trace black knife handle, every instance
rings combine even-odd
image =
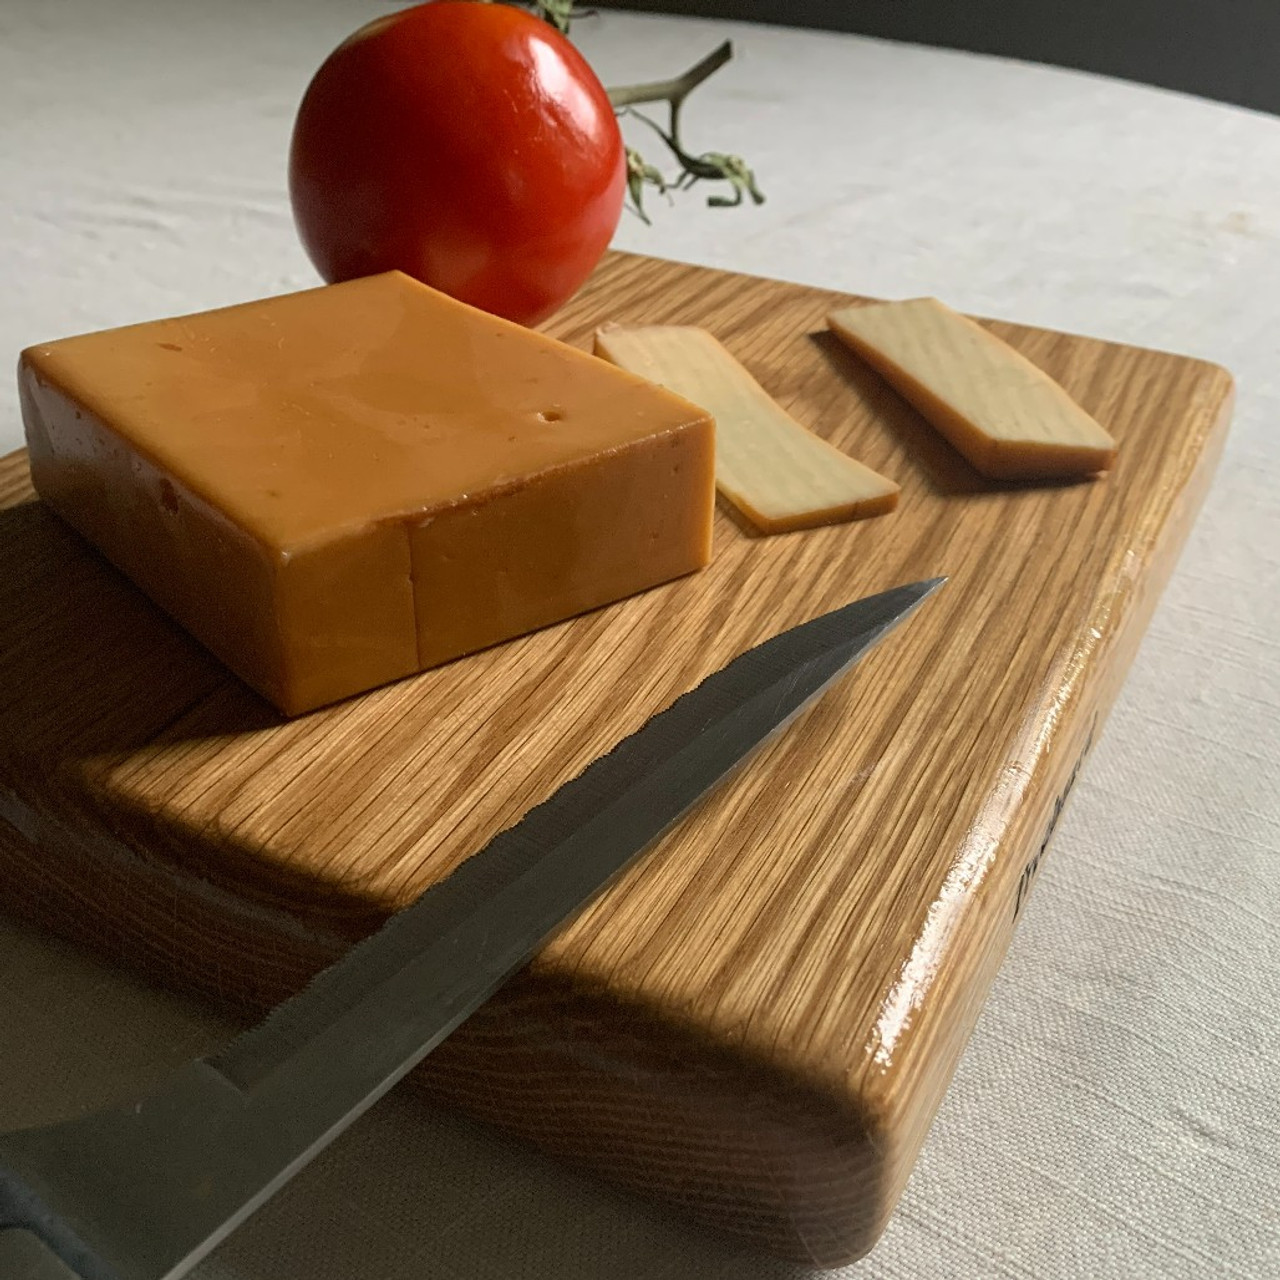
[[[24,1227],[0,1228],[0,1276],[7,1280],[81,1280],[45,1244],[40,1238]]]
[[[13,1135],[5,1135],[0,1140],[0,1280],[113,1280],[111,1273],[97,1262],[33,1188],[31,1180],[18,1172],[18,1164],[5,1156],[4,1141]]]

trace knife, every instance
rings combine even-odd
[[[741,655],[683,696],[509,828],[249,1030],[209,1057],[189,1062],[154,1093],[132,1103],[59,1124],[0,1135],[0,1276],[5,1280],[176,1280],[191,1268],[481,1005],[567,918],[593,898],[660,835],[919,605],[944,580],[935,579],[885,591],[788,630]]]

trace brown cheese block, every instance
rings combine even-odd
[[[458,303],[395,271],[382,275],[205,313],[76,337],[28,349],[20,358],[19,381],[33,480],[40,495],[235,672],[287,714],[299,713],[601,605],[703,567],[710,558],[714,492],[714,426],[705,411],[557,341]]]
[[[1042,370],[981,326],[930,297],[905,301],[849,307],[828,316],[829,327],[923,415],[978,470],[991,478],[1024,479],[1085,475],[1108,469],[1115,461],[1116,441]]]

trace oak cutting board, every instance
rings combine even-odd
[[[752,536],[721,511],[713,565],[704,573],[288,723],[189,640],[31,496],[22,455],[0,461],[0,877],[5,907],[227,1004],[253,1011],[274,1002],[703,676],[766,637],[845,602],[908,581],[947,574],[948,585],[734,781],[701,806],[427,1061],[419,1081],[470,1112],[779,1252],[834,1265],[869,1249],[893,1208],[1003,954],[1070,787],[1113,699],[1208,483],[1231,411],[1230,376],[1195,360],[1004,324],[990,326],[1054,376],[1119,439],[1119,464],[1102,480],[1038,487],[986,483],[824,330],[823,315],[847,298],[820,290],[615,254],[550,329],[580,345],[601,320],[696,323],[710,327],[784,405],[828,439],[903,485],[897,514],[769,539]]]

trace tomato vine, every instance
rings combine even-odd
[[[635,148],[627,147],[627,190],[632,209],[645,223],[651,222],[642,204],[646,187],[652,187],[660,193],[686,190],[700,182],[727,182],[730,194],[717,193],[708,197],[707,204],[713,207],[735,207],[748,198],[757,206],[765,201],[752,170],[740,155],[721,152],[691,153],[679,139],[680,110],[689,93],[733,57],[731,42],[727,41],[680,76],[670,79],[607,89],[608,96],[617,114],[635,116],[656,132],[679,167],[679,174],[670,179]],[[539,0],[522,5],[567,36],[573,19],[590,15],[591,11],[579,9],[573,0]],[[666,128],[636,109],[637,105],[667,103],[669,114]]]

